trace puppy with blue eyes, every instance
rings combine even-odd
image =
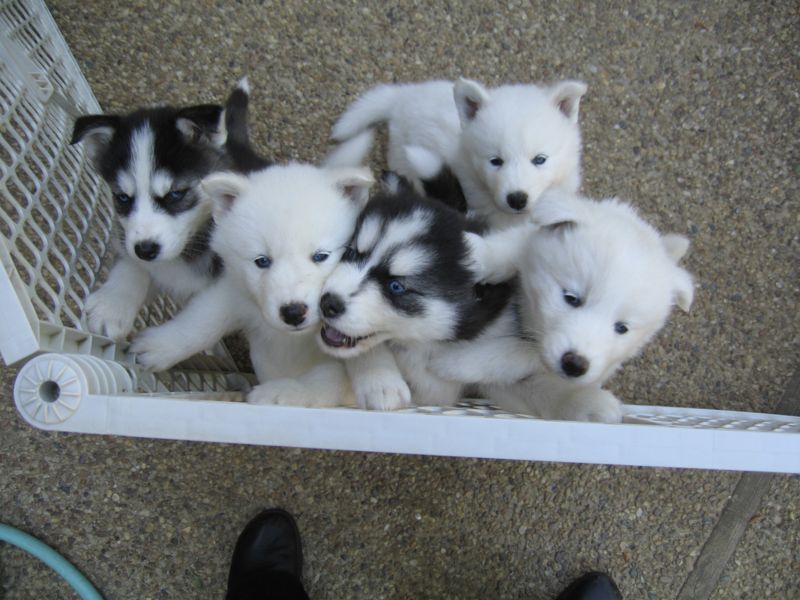
[[[544,191],[553,189],[576,192],[580,185],[580,158],[581,144],[578,117],[580,100],[588,88],[583,82],[566,80],[547,86],[520,84],[486,88],[476,81],[461,79],[455,82],[445,81],[379,85],[367,91],[344,112],[333,127],[332,138],[338,141],[350,140],[382,122],[388,124],[389,138],[387,160],[389,169],[410,179],[420,193],[424,191],[417,162],[420,151],[441,157],[449,165],[462,188],[467,207],[474,216],[487,221],[492,229],[520,224],[527,220],[531,209]]]
[[[519,335],[530,342],[531,375],[511,385],[481,385],[482,393],[500,407],[512,412],[531,413],[545,418],[609,422],[619,422],[623,416],[621,402],[602,386],[628,360],[638,354],[665,324],[674,305],[687,312],[693,300],[693,277],[678,263],[689,248],[689,240],[678,234],[661,234],[638,215],[630,205],[615,199],[596,201],[569,194],[550,192],[531,210],[536,226],[527,231],[510,229],[472,240],[472,257],[482,280],[503,279],[516,270],[519,274],[520,290],[517,295]],[[451,353],[434,366],[441,377],[472,381],[482,364],[487,363],[485,350],[477,346]]]
[[[212,282],[222,272],[223,262],[208,247],[213,224],[209,203],[198,191],[200,179],[223,168],[244,172],[265,167],[270,163],[257,155],[250,146],[247,128],[248,82],[242,78],[224,105],[201,105],[184,108],[162,107],[137,110],[127,115],[87,115],[76,120],[71,144],[82,142],[90,160],[112,190],[118,223],[116,245],[117,259],[106,282],[86,300],[87,323],[90,331],[116,339],[124,339],[132,329],[140,308],[153,293],[166,292],[180,304]]]
[[[174,319],[160,326],[147,329],[137,336],[131,348],[142,366],[161,371],[215,344],[224,334],[241,329],[248,339],[253,366],[260,383],[248,395],[249,402],[264,404],[327,406],[354,403],[349,380],[341,362],[324,355],[315,343],[320,327],[318,307],[324,283],[341,258],[374,179],[367,168],[320,166],[294,163],[276,166],[245,176],[233,173],[217,173],[204,179],[201,187],[210,200],[216,226],[211,247],[224,261],[225,271],[213,285],[196,295]]]

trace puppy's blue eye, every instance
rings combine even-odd
[[[539,154],[532,159],[532,164],[536,166],[539,166],[545,163],[547,159],[547,155]]]
[[[182,189],[180,190],[172,190],[166,194],[165,199],[170,202],[177,202],[183,199],[189,189]]]
[[[388,282],[387,286],[389,291],[392,295],[401,295],[405,293],[407,288],[403,285],[399,280],[395,279]]]
[[[327,260],[330,255],[330,252],[324,251],[317,251],[312,257],[312,261],[315,263],[321,263]]]
[[[563,295],[564,301],[569,305],[576,308],[581,306],[583,304],[583,300],[577,295],[571,292],[564,290]]]
[[[622,335],[628,332],[629,330],[627,325],[623,322],[616,322],[614,326],[614,329],[616,333]]]
[[[114,193],[114,197],[117,203],[121,205],[126,205],[132,202],[132,197],[126,194],[122,193]]]
[[[270,267],[273,261],[268,257],[264,255],[260,255],[254,260],[254,264],[261,269],[266,269]]]
[[[489,159],[490,164],[496,167],[500,167],[504,164],[504,160],[502,158],[498,157],[493,157]]]

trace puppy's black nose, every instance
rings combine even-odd
[[[573,352],[566,352],[561,359],[561,368],[566,375],[570,377],[580,377],[588,371],[589,365],[589,361],[584,357]]]
[[[528,195],[524,192],[520,191],[508,194],[506,198],[507,203],[512,209],[520,211],[526,208],[528,199]]]
[[[280,307],[280,314],[282,319],[288,324],[294,326],[300,325],[305,319],[308,308],[305,303],[290,303]]]
[[[325,293],[322,297],[320,303],[320,308],[323,315],[327,318],[334,318],[344,313],[345,311],[345,304],[341,297],[335,294]]]
[[[137,243],[134,247],[134,251],[138,258],[147,261],[153,261],[159,254],[161,249],[159,244],[153,241],[148,240]]]

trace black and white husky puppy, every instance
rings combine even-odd
[[[410,403],[411,395],[398,376],[398,367],[417,404],[451,404],[458,400],[463,384],[445,380],[429,371],[432,360],[441,349],[462,341],[479,339],[499,328],[517,330],[515,313],[510,301],[515,289],[514,281],[490,285],[479,285],[472,263],[470,239],[480,227],[462,214],[440,202],[418,196],[404,179],[389,174],[390,190],[371,198],[359,217],[353,237],[339,264],[325,283],[320,303],[323,322],[319,338],[320,346],[329,355],[348,359],[347,364],[357,402],[361,407],[384,409],[400,408]]]
[[[244,77],[231,93],[224,107],[212,104],[178,108],[168,106],[140,109],[126,115],[88,115],[80,117],[75,123],[71,143],[84,142],[91,162],[112,190],[119,227],[115,241],[117,258],[106,282],[86,299],[87,325],[91,331],[116,339],[125,338],[131,331],[140,308],[153,293],[166,292],[179,303],[184,302],[218,276],[223,267],[222,260],[208,248],[213,225],[209,201],[199,190],[199,182],[207,175],[218,170],[231,170],[245,173],[267,167],[270,163],[256,154],[250,146],[247,123],[249,84]]]
[[[347,359],[354,391],[373,394],[360,402],[371,408],[399,408],[403,389],[392,383],[392,368],[401,372],[417,405],[453,405],[468,385],[476,385],[492,402],[511,411],[531,413],[543,418],[616,422],[622,418],[622,403],[602,386],[624,362],[639,353],[666,322],[674,304],[688,311],[693,297],[692,277],[678,263],[688,248],[688,239],[676,234],[662,235],[637,215],[630,205],[616,200],[597,201],[556,192],[545,194],[530,213],[535,221],[476,237],[444,205],[401,197],[371,201],[360,218],[349,251],[326,283],[320,306],[324,322],[320,337],[322,350]],[[475,282],[505,278],[519,272],[518,282],[481,286]]]

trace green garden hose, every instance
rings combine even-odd
[[[4,541],[18,547],[39,559],[58,573],[72,587],[82,600],[103,600],[102,596],[82,574],[70,563],[53,549],[37,539],[20,530],[5,524],[0,524],[0,541]]]

